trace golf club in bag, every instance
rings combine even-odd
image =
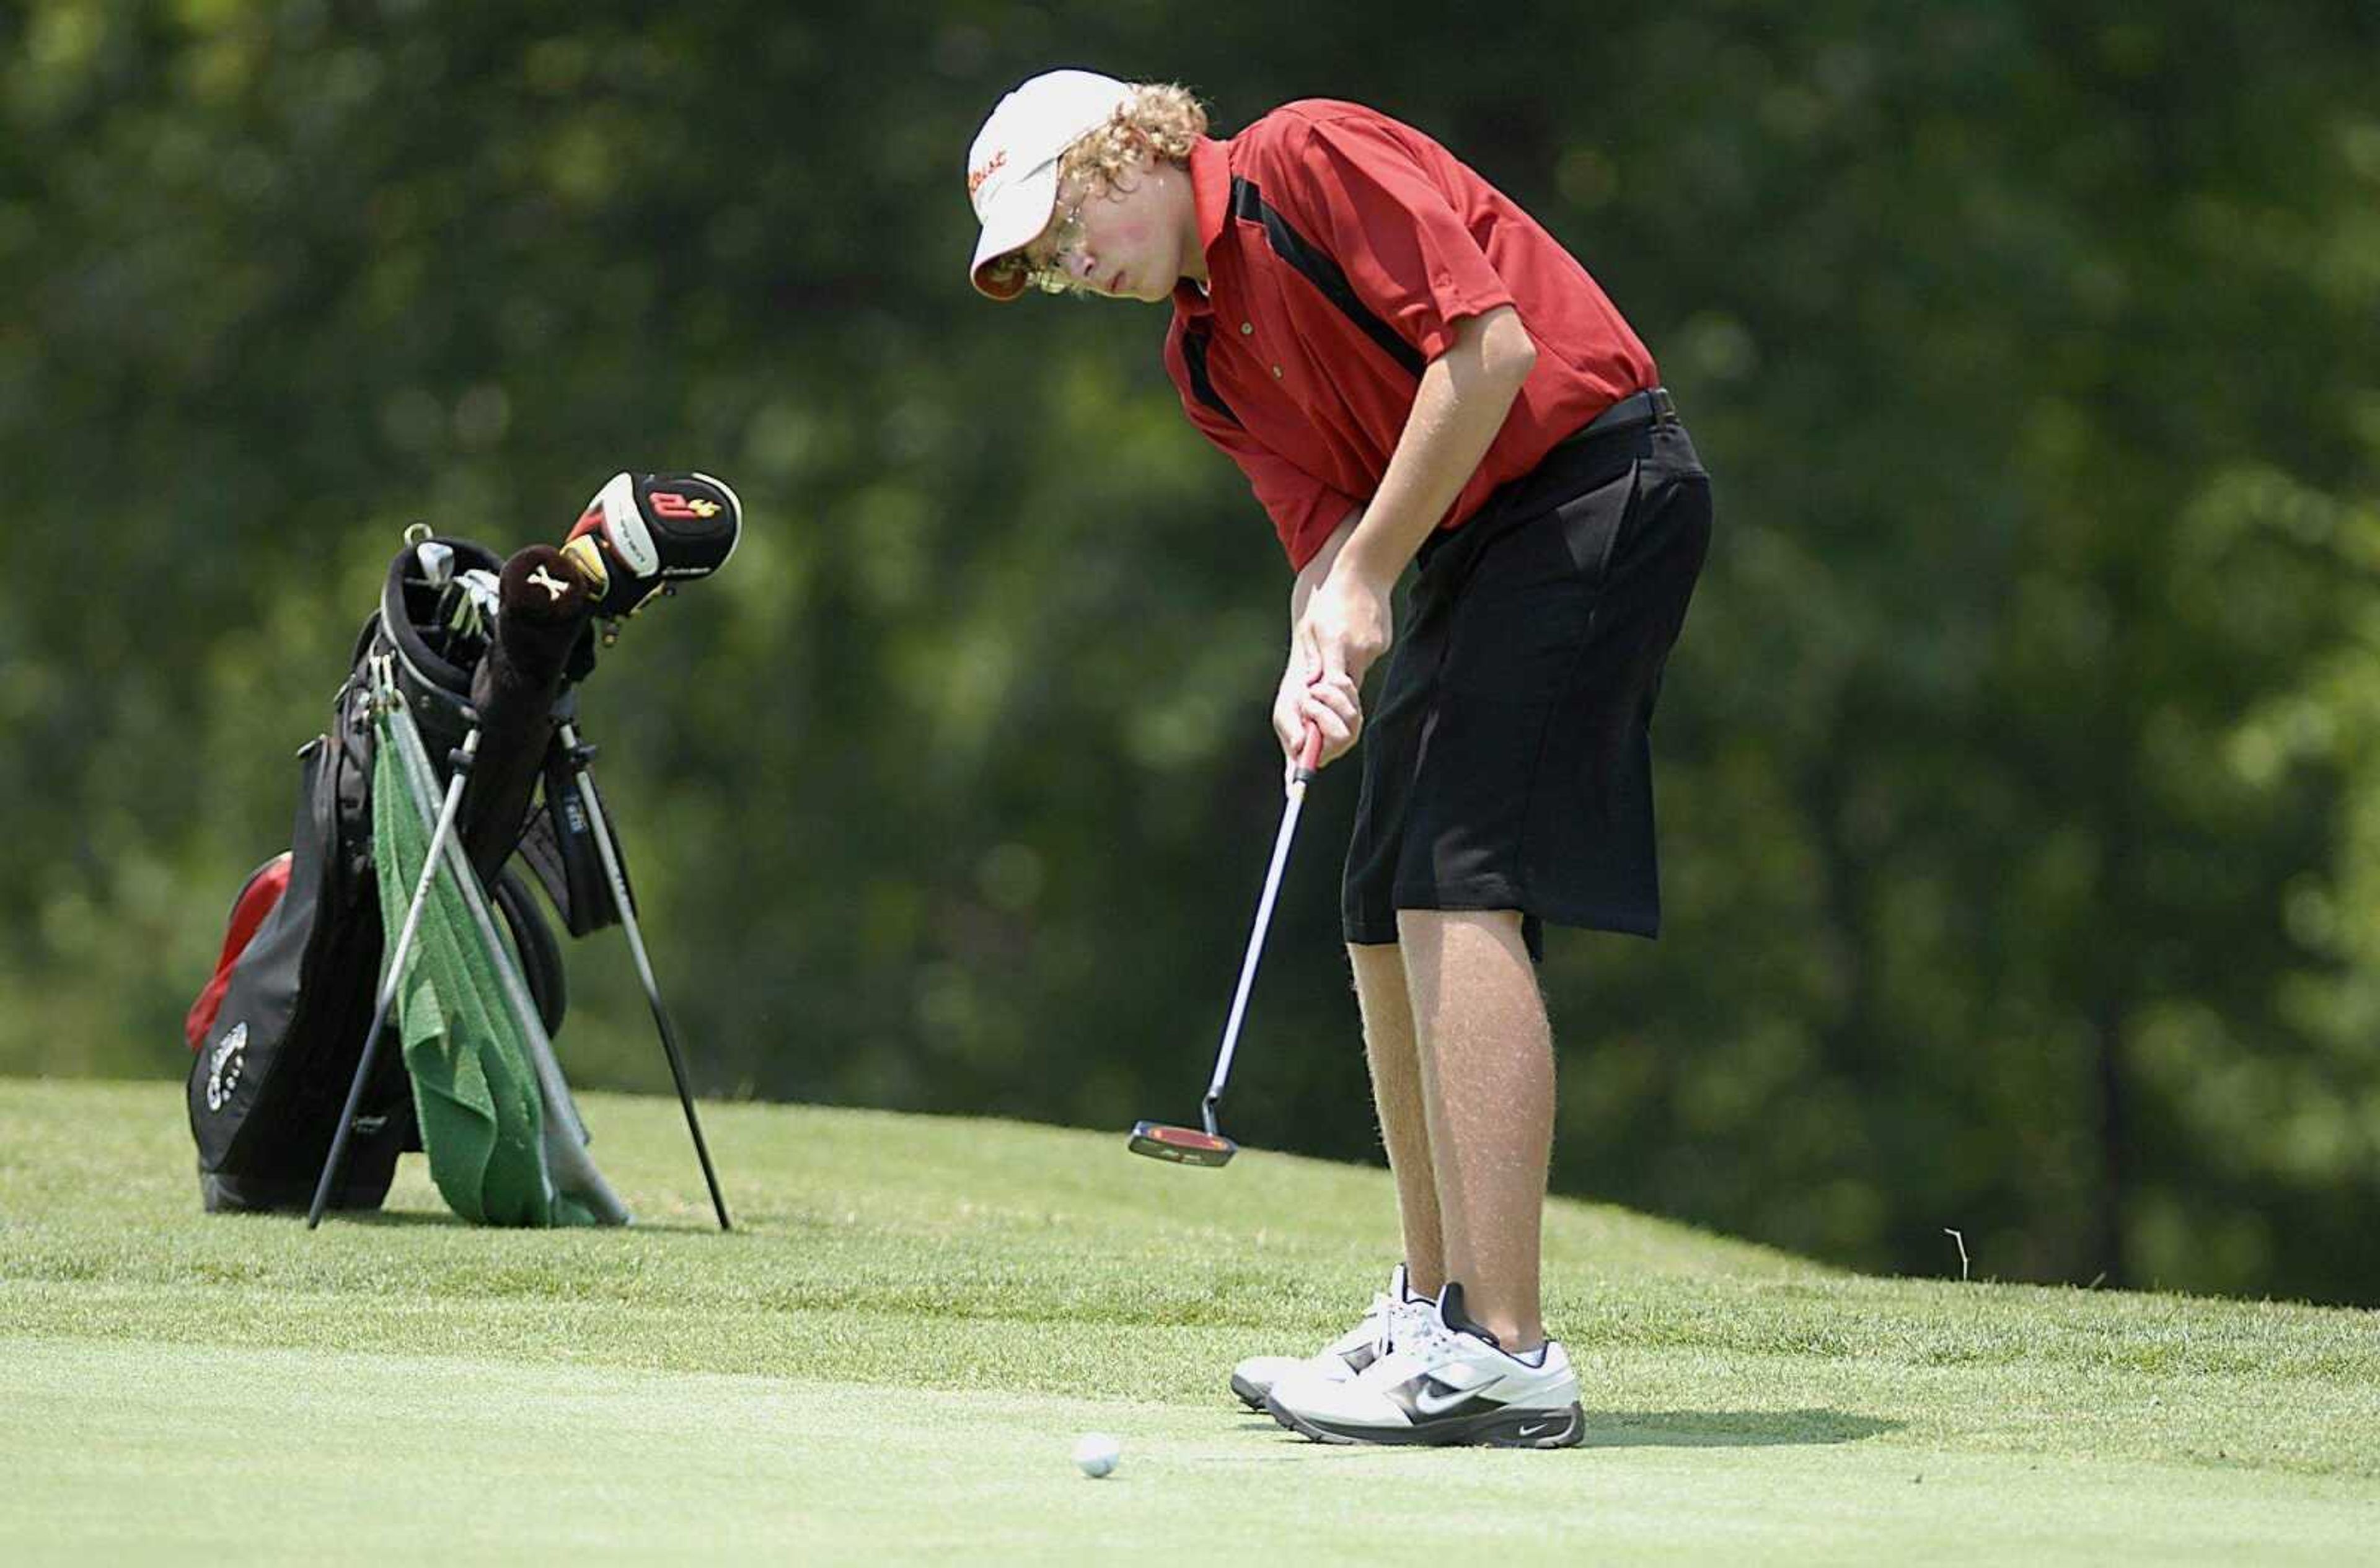
[[[1203,1129],[1139,1120],[1129,1134],[1128,1148],[1135,1153],[1183,1165],[1213,1168],[1228,1164],[1238,1147],[1219,1129],[1217,1109],[1229,1075],[1252,985],[1307,787],[1318,772],[1321,735],[1318,728],[1307,726],[1299,760],[1287,784],[1285,806],[1208,1088],[1202,1103]]]
[[[203,1204],[209,1212],[303,1209],[314,1189],[371,1012],[384,943],[374,856],[376,738],[369,676],[378,659],[402,646],[416,713],[441,753],[461,745],[477,679],[523,678],[512,666],[498,671],[477,628],[480,597],[492,601],[504,561],[481,545],[413,531],[386,577],[378,609],[366,622],[325,731],[299,749],[299,799],[287,850],[266,862],[243,888],[213,976],[185,1018],[185,1036],[195,1053],[188,1097]],[[545,1031],[557,1031],[567,1010],[559,952],[521,875],[528,862],[505,863],[521,833],[527,796],[490,806],[484,789],[465,814],[484,829],[480,874],[503,914]],[[334,1198],[341,1208],[373,1209],[382,1200],[401,1151],[422,1149],[411,1085],[400,1063],[382,1063],[358,1109],[353,1161]],[[549,739],[541,703],[497,702],[514,716],[497,738],[502,748],[536,753]],[[591,667],[591,637],[567,624],[556,626],[574,673]],[[558,690],[565,671],[554,668],[544,683]]]
[[[208,1209],[282,1209],[308,1202],[310,1224],[329,1207],[376,1208],[402,1149],[423,1147],[419,1115],[444,1105],[377,1049],[406,972],[424,962],[419,927],[434,883],[441,924],[480,958],[487,1005],[513,1033],[546,1112],[539,1179],[577,1204],[580,1222],[623,1222],[627,1216],[584,1160],[585,1133],[550,1049],[565,1007],[558,950],[527,888],[539,881],[574,936],[620,922],[628,934],[721,1225],[731,1223],[642,939],[620,846],[597,796],[577,725],[577,685],[593,668],[597,621],[625,616],[676,581],[713,572],[735,549],[741,514],[732,490],[705,475],[622,476],[603,487],[561,548],[532,546],[504,562],[470,541],[408,533],[334,705],[334,725],[306,749],[291,850],[267,863],[241,892],[216,973],[185,1024],[195,1052],[188,1100]],[[379,885],[391,832],[418,815],[412,847],[427,845],[417,881],[410,850],[398,849],[413,898]],[[442,1193],[470,1217],[432,1151]],[[492,1213],[493,1222],[557,1222]]]

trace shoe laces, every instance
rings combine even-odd
[[[1405,1315],[1409,1319],[1391,1343],[1387,1331],[1376,1342],[1380,1353],[1371,1370],[1388,1377],[1384,1369],[1392,1358],[1400,1369],[1393,1381],[1441,1364],[1455,1337],[1441,1321],[1436,1309],[1427,1302],[1409,1303],[1411,1309]]]
[[[1371,1304],[1358,1323],[1328,1348],[1332,1352],[1347,1354],[1363,1345],[1368,1345],[1374,1350],[1376,1359],[1386,1355],[1394,1334],[1395,1319],[1398,1306],[1388,1294],[1375,1294]]]
[[[1419,1355],[1430,1356],[1451,1345],[1456,1335],[1445,1326],[1435,1308],[1427,1308],[1415,1314],[1415,1326],[1410,1336],[1411,1346]]]

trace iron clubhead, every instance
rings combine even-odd
[[[1236,1145],[1227,1137],[1197,1129],[1143,1121],[1135,1124],[1127,1146],[1135,1153],[1179,1164],[1204,1167],[1220,1167],[1228,1163],[1236,1150]]]

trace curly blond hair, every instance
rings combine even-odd
[[[1187,89],[1177,84],[1140,83],[1130,86],[1129,95],[1106,122],[1079,138],[1059,156],[1058,172],[1062,184],[1074,181],[1086,200],[1131,190],[1128,173],[1146,157],[1186,166],[1193,143],[1208,130],[1208,114]],[[1021,284],[1033,275],[1021,249],[987,264],[987,275]],[[1050,290],[1080,298],[1091,298],[1089,291],[1075,283]]]
[[[1206,110],[1184,86],[1168,83],[1136,83],[1108,122],[1076,140],[1059,159],[1060,180],[1077,179],[1090,196],[1129,188],[1123,183],[1133,164],[1144,154],[1181,164],[1186,164],[1193,142],[1208,131],[1209,120]]]

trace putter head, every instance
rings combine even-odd
[[[1231,1139],[1198,1129],[1141,1121],[1134,1124],[1127,1147],[1135,1153],[1180,1164],[1205,1167],[1220,1167],[1228,1163],[1237,1148]]]

